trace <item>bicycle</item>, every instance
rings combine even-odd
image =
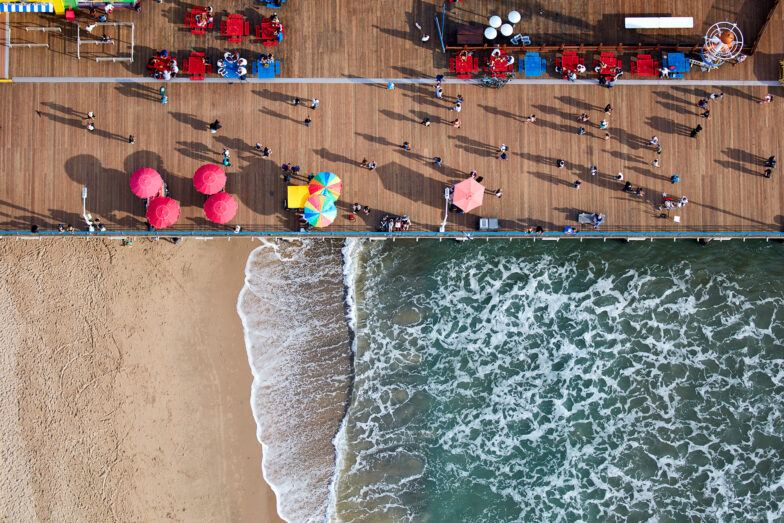
[[[511,81],[514,77],[514,73],[506,73],[505,77],[490,77],[486,76],[481,78],[482,86],[495,88],[499,89]]]

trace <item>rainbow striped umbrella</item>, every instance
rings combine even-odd
[[[321,195],[312,195],[306,202],[304,208],[304,219],[314,227],[325,227],[331,224],[337,216],[337,209],[333,198]]]
[[[316,194],[330,197],[335,200],[339,197],[342,189],[342,183],[339,177],[330,172],[320,172],[312,179],[309,185],[309,191],[311,195]]]

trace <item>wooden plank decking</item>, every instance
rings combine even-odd
[[[0,145],[4,174],[0,188],[0,228],[28,230],[32,223],[52,229],[58,222],[80,224],[82,186],[89,187],[88,207],[111,229],[143,230],[144,204],[128,190],[129,174],[141,166],[153,166],[163,174],[183,208],[178,229],[227,230],[204,220],[201,208],[204,198],[191,187],[191,174],[201,163],[219,161],[223,145],[233,151],[227,191],[237,196],[241,206],[235,222],[250,230],[294,230],[294,218],[281,209],[285,189],[279,165],[286,162],[302,165],[301,184],[309,172],[329,170],[343,177],[345,188],[334,230],[374,230],[381,213],[408,214],[419,230],[436,231],[443,215],[443,188],[466,177],[468,170],[477,169],[488,189],[503,188],[503,199],[487,193],[484,205],[468,215],[449,215],[449,230],[474,229],[478,216],[499,217],[503,230],[519,230],[539,224],[552,231],[573,223],[579,210],[607,213],[606,231],[781,231],[784,190],[777,170],[771,180],[761,177],[763,159],[778,152],[784,106],[754,103],[768,91],[763,88],[724,88],[725,99],[711,103],[712,119],[706,122],[698,116],[697,100],[711,91],[707,88],[643,86],[609,89],[577,85],[509,86],[497,91],[461,85],[459,91],[467,100],[459,116],[463,127],[457,130],[448,123],[458,115],[448,109],[459,88],[446,84],[447,100],[436,100],[431,86],[400,85],[394,91],[368,84],[284,85],[170,84],[168,105],[159,104],[156,84],[0,84]],[[662,219],[657,208],[662,192],[688,196],[692,203]],[[644,199],[627,195],[612,177],[620,170],[634,185],[646,188]],[[613,104],[609,142],[597,126],[605,103]],[[375,210],[354,222],[347,221],[349,206],[356,201]],[[657,153],[644,144],[655,133],[663,144],[660,169],[650,165]],[[293,97],[319,97],[322,105],[315,111],[289,104]],[[585,110],[591,117],[587,135],[577,136],[577,116]],[[89,110],[97,114],[95,134],[84,130],[81,117]],[[271,159],[261,159],[253,148],[257,140],[273,149]],[[509,161],[495,159],[496,148],[503,142],[512,150]],[[218,134],[208,134],[207,123],[218,117],[224,127]],[[357,166],[362,157],[378,162],[378,169],[372,172]],[[689,138],[688,131],[700,122],[705,129],[697,139]],[[520,116],[536,113],[537,124],[523,124]],[[433,156],[442,156],[445,167],[431,165]],[[595,163],[601,174],[592,178],[587,169]],[[419,124],[425,116],[434,121],[430,129]],[[302,123],[307,113],[314,118],[309,129]],[[564,170],[554,166],[558,157],[567,161]],[[570,186],[577,177],[584,183],[578,191]],[[674,186],[669,180],[677,172],[683,180]],[[411,141],[412,151],[401,150],[402,141]],[[126,143],[129,133],[137,137],[136,145]],[[683,218],[679,225],[671,219],[676,214]]]
[[[441,54],[434,19],[442,4],[441,0],[374,1],[346,0],[288,2],[278,13],[286,26],[286,40],[278,47],[265,47],[246,36],[242,44],[230,45],[219,34],[219,25],[228,13],[241,13],[254,24],[272,12],[260,3],[251,5],[233,0],[216,4],[216,27],[205,35],[193,35],[184,25],[185,15],[193,3],[144,1],[141,12],[118,8],[110,20],[135,23],[136,62],[132,63],[96,63],[92,57],[127,47],[129,36],[127,29],[106,29],[118,45],[83,47],[84,59],[76,60],[75,25],[59,17],[32,15],[11,15],[12,41],[49,43],[50,48],[13,48],[10,53],[10,74],[15,77],[44,76],[119,77],[146,75],[145,63],[155,50],[166,49],[182,58],[193,50],[204,52],[215,61],[227,49],[239,50],[243,56],[254,57],[260,53],[272,52],[283,61],[282,75],[288,77],[363,77],[380,78],[431,77],[448,69],[448,55]],[[561,0],[516,2],[496,0],[473,0],[447,4],[446,31],[448,41],[458,24],[485,24],[488,14],[505,14],[516,8],[524,17],[516,30],[530,36],[534,45],[571,43],[575,44],[700,43],[709,25],[722,20],[737,21],[750,46],[774,0],[754,0],[740,3],[734,0],[664,0],[657,2],[642,0]],[[776,40],[776,27],[782,27],[781,8],[771,23],[773,30],[756,55],[741,66],[729,67],[710,73],[710,80],[741,79],[777,79],[776,61],[781,47]],[[696,23],[693,30],[634,31],[623,29],[623,16],[670,15],[692,15]],[[25,26],[62,26],[62,33],[24,32]],[[423,44],[414,26],[417,20],[432,37]],[[83,16],[76,20],[84,27],[89,23],[89,17]]]

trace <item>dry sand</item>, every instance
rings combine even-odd
[[[136,240],[133,247],[121,247],[118,241],[59,238],[42,240],[0,239],[0,459],[0,521],[277,521],[274,495],[261,476],[261,451],[249,403],[252,378],[235,303],[244,280],[244,264],[254,245],[248,240],[186,240],[177,246],[165,241]]]

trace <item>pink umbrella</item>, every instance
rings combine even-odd
[[[156,197],[149,202],[147,209],[146,216],[150,223],[156,228],[164,228],[170,226],[176,222],[180,214],[180,208],[178,202],[168,197]]]
[[[196,170],[193,180],[195,189],[204,194],[211,195],[220,191],[225,187],[226,181],[226,175],[222,168],[216,165],[205,165]]]
[[[469,178],[455,185],[452,200],[453,204],[460,208],[466,213],[473,209],[480,206],[482,203],[485,187],[472,178]]]
[[[220,192],[209,197],[206,201],[204,207],[204,211],[206,216],[210,221],[221,224],[226,223],[234,217],[238,209],[238,204],[234,198],[229,194],[224,192]]]
[[[153,169],[145,167],[137,170],[132,174],[130,181],[130,186],[134,194],[141,198],[150,198],[155,196],[160,190],[164,183],[159,173]]]

